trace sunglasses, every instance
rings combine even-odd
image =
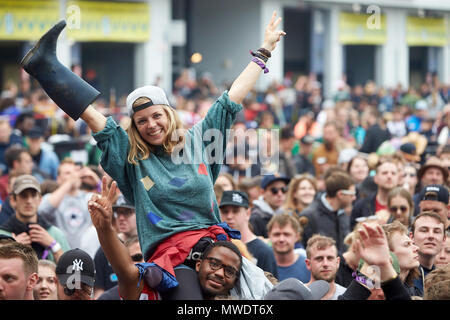
[[[390,211],[394,213],[398,211],[399,210],[401,210],[402,213],[404,213],[409,209],[405,206],[401,206],[397,207],[398,206],[393,206],[389,208]]]
[[[237,276],[238,275],[238,271],[233,267],[224,264],[219,260],[211,257],[207,257],[202,260],[207,260],[209,264],[209,266],[212,270],[216,271],[223,267],[224,270],[224,274],[226,278],[233,278]]]
[[[345,195],[349,195],[352,196],[356,195],[356,191],[350,190],[340,190],[341,193]]]
[[[132,261],[135,262],[139,262],[143,260],[143,255],[140,253],[136,254],[135,254],[131,256]]]
[[[288,191],[288,188],[284,186],[285,187],[278,188],[274,187],[270,188],[270,190],[274,196],[275,195],[278,194],[279,190],[280,191],[284,194]]]
[[[366,217],[360,217],[355,219],[356,222],[360,223],[366,221],[378,220],[378,216],[374,215]]]

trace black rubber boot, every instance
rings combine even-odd
[[[66,23],[63,19],[43,35],[35,45],[25,56],[21,62],[23,69],[36,79],[47,94],[59,107],[73,119],[77,120],[84,111],[92,102],[96,100],[101,93],[94,88],[59,62],[56,55],[56,48],[57,40],[59,35],[66,25]]]

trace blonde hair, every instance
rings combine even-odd
[[[323,250],[329,247],[333,246],[336,250],[336,255],[337,253],[337,249],[335,240],[329,237],[319,234],[314,234],[307,242],[306,250],[307,258],[310,259],[311,257],[311,252],[312,248],[316,247],[319,250]]]
[[[429,273],[425,278],[424,295],[424,300],[446,300],[450,299],[450,264],[448,264],[442,268],[438,268]]]
[[[386,235],[388,241],[388,245],[391,252],[392,252],[394,247],[394,243],[392,241],[394,234],[399,233],[397,234],[403,235],[403,234],[408,236],[408,228],[399,221],[395,219],[395,221],[389,224],[386,224],[382,226],[383,230]],[[415,279],[419,277],[419,272],[417,268],[413,268],[415,269],[411,269],[406,277],[404,282],[408,284],[408,285],[412,285],[414,280]]]
[[[137,165],[137,161],[147,159],[154,150],[154,147],[147,143],[141,136],[137,128],[133,119],[132,119],[129,126],[126,130],[130,144],[130,148],[127,159],[129,163]],[[182,129],[183,125],[176,111],[170,107],[165,105],[161,105],[167,116],[168,120],[168,125],[166,138],[162,145],[165,152],[170,154],[178,143],[184,142],[184,135],[177,129]],[[148,98],[140,97],[133,102],[133,107],[150,101]],[[177,140],[173,141],[171,138],[175,134],[179,135]]]

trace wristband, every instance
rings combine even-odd
[[[271,53],[270,51],[266,49],[261,47],[261,48],[258,49],[257,51],[258,51],[262,54],[269,58],[271,57]]]
[[[356,281],[370,290],[374,289],[375,286],[374,285],[372,280],[364,276],[365,275],[358,274],[355,272],[353,272],[352,275],[355,279],[355,281]]]
[[[255,57],[260,58],[265,63],[267,63],[268,59],[268,57],[266,57],[266,56],[262,54],[258,51],[256,53],[251,50],[250,49],[250,54]]]
[[[265,64],[260,60],[258,58],[254,57],[251,61],[253,61],[254,62],[264,70],[264,73],[268,73],[269,71]]]
[[[61,248],[60,244],[55,240],[54,240],[50,246],[50,248],[52,252],[53,253],[57,253]]]

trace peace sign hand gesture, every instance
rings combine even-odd
[[[102,179],[102,188],[100,198],[96,193],[92,196],[88,203],[88,209],[90,213],[92,222],[97,230],[107,229],[112,227],[112,219],[113,215],[112,206],[114,197],[116,193],[117,187],[117,182],[113,181],[110,188],[108,188],[107,183],[107,178],[104,176]]]
[[[270,51],[274,50],[278,41],[280,41],[281,37],[286,35],[286,32],[285,32],[281,30],[277,30],[277,28],[281,21],[281,17],[276,18],[276,11],[274,11],[272,15],[271,19],[265,30],[265,36],[264,41],[262,45],[262,47]]]

